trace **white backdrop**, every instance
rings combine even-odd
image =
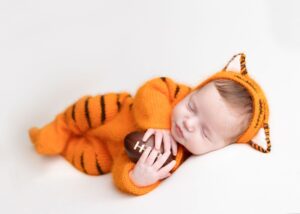
[[[0,0],[0,86],[1,100],[0,123],[1,132],[0,139],[0,190],[1,212],[16,213],[99,213],[103,212],[114,213],[158,213],[300,213],[300,191],[299,120],[300,26],[300,2],[295,0],[208,1],[198,0],[189,1],[145,0],[88,0],[84,1],[70,0]],[[270,108],[270,130],[273,147],[270,154],[262,154],[245,145],[232,145],[225,149],[189,159],[167,180],[155,190],[144,196],[136,197],[124,194],[117,190],[113,184],[111,174],[95,177],[85,175],[76,170],[61,157],[42,157],[35,152],[26,132],[32,126],[41,126],[52,120],[56,114],[83,95],[125,90],[133,94],[144,81],[157,76],[168,76],[179,82],[193,86],[223,67],[233,54],[245,52],[249,72],[263,87],[268,97]]]

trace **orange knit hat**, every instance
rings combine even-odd
[[[192,90],[196,90],[202,87],[209,82],[216,79],[229,79],[234,81],[240,84],[247,89],[252,98],[253,106],[253,113],[251,121],[248,127],[243,134],[240,135],[236,143],[246,143],[250,145],[255,149],[261,152],[265,153],[269,153],[271,150],[271,144],[269,134],[269,127],[268,123],[269,115],[269,109],[267,100],[263,91],[256,81],[255,81],[249,76],[246,68],[245,59],[245,53],[240,53],[233,56],[224,68],[220,71],[216,73],[200,84]],[[265,149],[250,140],[259,132],[260,128],[264,128],[266,138],[265,139],[267,144],[267,148]],[[226,70],[229,65],[237,56],[240,56],[240,72],[230,71]]]

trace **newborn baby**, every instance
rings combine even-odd
[[[148,81],[140,87],[133,98],[128,92],[114,93],[109,93],[93,96],[84,96],[57,115],[53,121],[40,128],[34,127],[29,130],[29,136],[37,152],[43,155],[61,155],[77,169],[89,175],[101,175],[111,172],[114,183],[119,190],[135,195],[143,195],[153,190],[166,178],[176,171],[181,164],[191,155],[199,155],[220,149],[232,143],[246,143],[258,150],[265,153],[270,152],[271,145],[269,138],[268,115],[269,115],[267,101],[262,90],[255,81],[248,76],[245,64],[245,55],[237,54],[231,59],[227,65],[237,56],[241,56],[241,72],[226,71],[227,66],[194,88],[175,82],[171,78],[163,77],[154,78]],[[124,139],[127,134],[134,131],[145,131],[144,140],[148,139],[151,135],[155,136],[155,149],[146,149],[136,164],[129,160],[124,149]],[[262,127],[265,131],[267,145],[266,149],[250,141]],[[172,151],[176,159],[164,166],[162,166]],[[157,149],[164,146],[164,154],[157,158]]]
[[[141,157],[142,161],[138,162],[134,169],[130,174],[132,181],[140,186],[146,186],[155,182],[158,178],[161,179],[171,175],[170,171],[174,165],[170,164],[159,170],[166,158],[168,158],[169,153],[153,162],[162,143],[164,143],[164,151],[169,151],[172,147],[173,155],[176,155],[177,149],[177,142],[184,147],[191,153],[195,155],[199,155],[220,149],[235,142],[239,136],[243,133],[248,126],[252,115],[252,98],[245,88],[232,80],[224,79],[221,79],[210,82],[201,88],[190,93],[172,108],[171,126],[171,130],[148,129],[144,136],[143,140],[146,141],[151,135],[155,134],[155,147],[157,151],[153,150],[149,155],[150,150],[146,150],[143,158]]]

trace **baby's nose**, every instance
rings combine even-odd
[[[187,130],[191,132],[192,131],[194,131],[194,127],[193,123],[190,119],[186,119],[186,121],[185,119],[183,123],[184,125],[184,126]]]

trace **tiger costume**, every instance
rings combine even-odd
[[[158,77],[148,81],[138,89],[135,99],[128,92],[114,93],[110,93],[93,96],[84,96],[57,115],[53,121],[41,128],[34,127],[29,130],[29,136],[38,153],[44,155],[61,155],[75,167],[79,170],[89,175],[100,175],[112,172],[114,182],[120,190],[136,195],[144,194],[155,188],[160,182],[147,187],[139,187],[134,185],[130,180],[128,176],[129,171],[134,167],[134,163],[130,161],[125,153],[124,146],[124,137],[131,132],[146,130],[150,128],[170,129],[171,113],[172,107],[187,95],[192,90],[188,86],[174,82],[171,78],[165,77]],[[183,161],[189,156],[189,152],[178,144],[178,151],[176,157],[176,164],[171,172],[174,172]]]
[[[161,129],[171,129],[171,115],[173,107],[190,93],[202,87],[209,82],[216,79],[224,78],[232,80],[237,82],[245,87],[251,95],[253,102],[253,113],[251,121],[248,127],[242,135],[238,138],[237,143],[247,143],[255,149],[264,153],[269,153],[271,150],[270,134],[268,121],[269,115],[269,109],[267,100],[264,93],[260,87],[248,74],[245,64],[245,55],[241,53],[233,56],[224,68],[193,88],[183,84],[177,83],[170,78],[166,77],[159,77],[149,80],[138,89],[136,94],[133,98],[128,92],[114,93],[110,93],[93,96],[84,96],[57,115],[53,121],[41,128],[32,127],[29,131],[29,136],[37,152],[43,155],[61,155],[75,167],[79,170],[89,175],[100,175],[112,172],[113,181],[119,190],[135,195],[142,195],[151,191],[159,185],[162,181],[158,181],[151,185],[143,187],[136,186],[129,178],[129,172],[133,169],[135,165],[126,155],[123,142],[126,135],[134,131],[144,131],[150,128]],[[170,173],[174,173],[178,168],[191,154],[182,146],[178,144],[178,150],[175,158],[176,163]],[[266,149],[250,141],[262,127],[265,132],[267,145]],[[240,72],[231,71],[227,71],[227,67],[236,56],[240,56]]]

